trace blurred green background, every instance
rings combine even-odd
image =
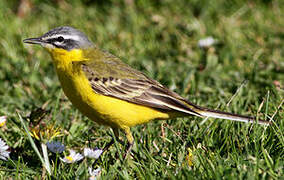
[[[49,120],[69,133],[60,139],[68,147],[75,147],[79,149],[87,145],[102,147],[111,137],[108,128],[99,126],[81,115],[64,96],[52,65],[50,56],[40,47],[23,44],[22,39],[39,36],[56,27],[66,25],[75,27],[86,33],[97,46],[118,56],[125,62],[148,75],[198,105],[248,115],[256,115],[265,120],[273,119],[273,126],[266,128],[254,125],[210,119],[206,122],[199,118],[192,117],[162,122],[154,122],[150,125],[142,125],[132,129],[137,143],[134,148],[134,157],[130,163],[122,163],[117,157],[118,145],[102,156],[98,164],[103,169],[101,178],[135,178],[144,179],[157,178],[184,179],[191,178],[214,179],[223,177],[240,178],[283,178],[283,157],[284,151],[283,128],[284,62],[283,56],[284,24],[283,18],[284,5],[282,0],[237,1],[173,0],[100,0],[96,1],[86,0],[81,1],[69,0],[37,0],[5,1],[1,0],[0,8],[0,114],[8,116],[7,128],[1,129],[1,136],[12,149],[11,158],[17,165],[0,161],[1,176],[15,177],[20,168],[23,179],[31,176],[42,177],[42,169],[37,165],[41,162],[35,157],[15,112],[17,109],[22,116],[28,116],[32,110],[45,104],[47,109],[52,111]],[[59,170],[62,177],[86,177],[87,170],[78,170],[81,165],[71,167],[62,165]],[[198,44],[199,40],[212,36],[216,42],[212,45],[202,49]],[[193,150],[194,164],[191,168],[185,165],[188,146]]]

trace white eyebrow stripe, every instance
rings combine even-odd
[[[58,35],[60,34],[57,35],[49,36],[45,38],[42,39],[44,40],[52,38],[53,40],[53,38],[57,38],[61,36],[65,39],[71,39],[77,41],[81,40],[79,39],[81,38],[77,35]]]

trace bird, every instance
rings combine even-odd
[[[39,37],[35,38],[28,38],[23,40],[24,43],[41,45],[51,54],[57,75],[62,87],[64,93],[76,108],[87,117],[101,125],[110,126],[113,130],[115,138],[119,139],[119,131],[122,130],[126,134],[127,144],[125,158],[133,148],[134,140],[130,128],[137,125],[146,123],[153,120],[165,120],[180,117],[192,116],[217,118],[237,121],[270,125],[269,121],[260,120],[255,117],[234,114],[211,109],[194,104],[141,72],[131,67],[122,61],[116,56],[108,52],[101,49],[88,38],[84,33],[79,30],[69,26],[60,26],[51,30]],[[105,150],[114,143],[113,137],[111,142],[107,144]]]

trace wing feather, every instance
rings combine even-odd
[[[201,116],[198,112],[194,111],[195,106],[188,102],[180,96],[166,88],[160,84],[156,81],[150,79],[143,74],[139,72],[137,79],[133,78],[133,73],[130,78],[121,78],[109,76],[103,77],[97,72],[90,65],[86,64],[82,64],[82,69],[87,77],[94,92],[100,94],[113,97],[133,103],[154,108],[164,111],[173,111],[173,110],[194,115]],[[137,73],[138,71],[134,72]]]

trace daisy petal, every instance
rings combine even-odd
[[[60,158],[60,160],[66,163],[74,163],[79,161],[83,159],[83,155],[82,155],[79,153],[77,153],[73,150],[69,150],[70,154],[69,156],[65,156],[64,158]]]
[[[200,39],[198,42],[198,46],[204,48],[209,47],[216,43],[216,40],[212,37],[206,37],[208,38]]]
[[[103,151],[104,150],[98,149],[84,148],[84,156],[87,157],[97,159],[99,158]]]
[[[7,118],[6,116],[0,116],[0,127],[4,126],[6,124]]]
[[[10,152],[6,150],[10,149],[9,148],[9,147],[0,137],[0,159],[5,160],[7,160],[9,157]]]
[[[98,175],[101,173],[101,168],[100,167],[96,169],[92,170],[92,169],[90,166],[88,169],[90,177],[89,176],[89,180],[96,180]]]

